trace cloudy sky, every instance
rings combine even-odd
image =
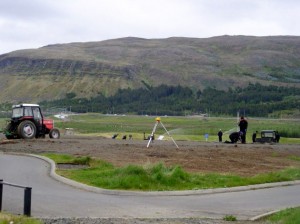
[[[300,29],[299,25],[300,17],[300,1],[296,0],[25,0],[0,0],[0,54],[20,49],[37,48],[49,44],[79,42],[98,41],[130,36],[146,38],[165,38],[174,36],[202,38],[223,35],[252,35],[257,36],[280,35],[295,35],[300,36]]]

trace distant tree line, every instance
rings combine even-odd
[[[151,115],[185,115],[205,113],[209,113],[216,116],[221,115],[226,115],[235,116],[238,110],[241,114],[245,113],[248,116],[253,116],[264,117],[271,113],[276,111],[300,109],[300,89],[291,87],[265,86],[258,84],[250,84],[245,88],[240,88],[230,89],[226,91],[213,88],[207,88],[202,91],[194,91],[188,87],[160,85],[161,86],[135,89],[119,89],[115,95],[107,97],[101,94],[96,97],[90,99],[82,98],[77,98],[75,93],[68,93],[64,99],[52,101],[44,101],[39,103],[45,108],[57,107],[62,107],[67,108],[73,112],[85,113],[86,112],[97,112],[107,114],[128,114]]]

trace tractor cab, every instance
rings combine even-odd
[[[21,104],[19,105],[13,105],[12,110],[12,120],[18,121],[19,120],[27,119],[32,120],[36,123],[40,123],[43,119],[42,113],[41,113],[39,105],[35,104]]]
[[[12,116],[12,118],[18,118],[26,116],[30,117],[34,116],[39,117],[41,118],[42,116],[39,105],[35,104],[21,104],[19,105],[13,105]]]

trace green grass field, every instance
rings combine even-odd
[[[110,137],[117,132],[119,136],[132,134],[134,139],[143,139],[145,133],[147,138],[151,133],[156,121],[154,116],[121,116],[105,115],[93,113],[88,113],[86,114],[75,115],[69,116],[68,120],[64,121],[55,118],[55,123],[56,127],[60,128],[62,132],[67,128],[73,128],[76,134]],[[210,142],[218,141],[217,133],[221,128],[224,133],[222,141],[229,140],[229,134],[233,131],[237,131],[237,118],[217,118],[211,117],[207,118],[199,117],[174,117],[170,116],[166,117],[161,117],[161,121],[174,139],[177,140],[205,141],[206,140],[204,136],[206,133],[209,135],[208,140]],[[280,143],[300,144],[300,120],[275,119],[259,118],[248,118],[247,142],[251,142],[253,132],[264,130],[277,130],[281,135]],[[163,127],[159,125],[156,130],[156,136],[161,135],[168,136]],[[2,118],[0,121],[0,129],[4,128],[7,119]]]
[[[82,114],[70,116],[68,121],[56,120],[56,126],[62,129],[69,128],[73,128],[75,132],[79,134],[94,135],[110,137],[117,132],[119,136],[132,134],[135,139],[143,139],[143,134],[150,135],[155,124],[155,117],[151,116],[113,116],[97,114]],[[204,134],[209,134],[208,141],[218,141],[217,133],[221,128],[224,134],[223,140],[229,140],[229,134],[233,131],[237,130],[237,118],[214,118],[192,117],[169,117],[161,117],[161,121],[174,139],[179,140],[206,141]],[[281,143],[287,143],[296,144],[300,143],[300,124],[299,120],[289,120],[248,118],[249,125],[247,135],[247,141],[251,142],[253,132],[264,130],[277,130],[282,136],[280,140]],[[156,135],[161,135],[168,136],[163,128],[160,124],[156,130]]]

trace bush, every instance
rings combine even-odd
[[[228,221],[237,221],[237,218],[235,216],[231,215],[226,215],[223,219],[223,220]]]

